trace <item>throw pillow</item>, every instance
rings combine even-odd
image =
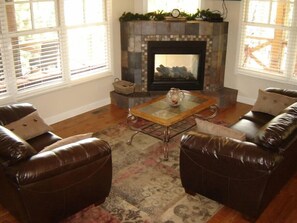
[[[6,125],[4,126],[13,132],[21,138],[25,140],[27,140],[33,138],[51,130],[51,127],[46,124],[42,118],[38,115],[37,111],[35,111],[24,117],[14,122],[13,122]]]
[[[0,126],[0,160],[2,165],[6,167],[16,163],[22,160],[24,160],[36,154],[36,151],[25,141],[14,134],[9,130],[2,126]]]
[[[87,134],[82,134],[71,136],[67,138],[62,139],[50,145],[45,147],[44,149],[40,151],[40,153],[43,152],[49,151],[62,146],[67,145],[71,143],[78,142],[78,141],[92,137],[93,133],[85,133]]]
[[[214,135],[219,136],[227,137],[237,139],[243,141],[246,139],[246,134],[242,132],[236,130],[223,126],[212,123],[211,122],[199,119],[196,119],[197,129],[198,132],[201,132]]]
[[[258,96],[255,104],[252,109],[252,111],[261,112],[269,114],[276,116],[281,112],[287,107],[297,101],[297,98],[290,97],[280,94],[269,92],[264,91],[260,89],[259,88]]]

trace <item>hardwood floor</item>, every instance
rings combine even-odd
[[[116,106],[112,105],[108,105],[80,115],[74,117],[52,125],[54,134],[55,133],[63,138],[77,134],[84,133],[93,132],[97,132],[108,127],[126,119],[128,113],[128,109],[122,109]]]
[[[63,121],[52,125],[55,133],[63,138],[77,134],[91,132],[97,132],[108,127],[125,120],[128,113],[127,109],[122,109],[112,105],[108,105]],[[265,210],[256,222],[257,223],[297,223],[297,172],[294,177],[290,180]],[[238,103],[227,109],[221,109],[216,119],[223,120],[229,123],[233,123],[237,121],[239,117],[248,111],[252,107],[243,103]],[[248,221],[244,219],[240,213],[224,206],[208,223],[247,223]],[[0,206],[0,222],[11,223],[18,223],[5,209]]]

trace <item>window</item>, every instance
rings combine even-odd
[[[0,96],[4,97],[21,95],[25,92],[33,93],[41,89],[57,86],[59,84],[65,84],[69,83],[73,80],[81,79],[92,75],[96,75],[110,70],[109,48],[109,17],[107,14],[108,0],[5,0],[0,0],[0,47]]]
[[[166,12],[171,12],[173,8],[174,9],[176,8],[182,11],[189,13],[196,13],[198,8],[200,8],[200,0],[169,0],[165,1],[155,0],[147,0],[148,4],[148,12],[162,10]]]
[[[260,77],[284,81],[284,82],[291,83],[297,80],[297,1],[291,0],[244,0],[243,11],[243,17],[241,27],[241,34],[240,51],[238,67],[240,73],[251,74]]]

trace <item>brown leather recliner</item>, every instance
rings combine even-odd
[[[95,138],[91,138],[73,143],[54,149],[49,152],[40,152],[44,147],[62,139],[50,131],[26,141],[22,139],[3,126],[8,124],[24,117],[36,110],[31,104],[22,103],[0,107],[0,202],[9,212],[22,222],[33,222],[35,223],[56,222],[92,204],[101,204],[109,194],[111,186],[112,174],[112,167],[111,150],[109,144],[102,140]]]
[[[286,108],[277,116],[270,115],[262,112],[250,111],[241,118],[238,122],[231,126],[231,128],[246,133],[246,141],[241,141],[226,137],[222,137],[198,132],[184,134],[181,140],[180,161],[180,172],[182,184],[186,192],[193,194],[198,193],[217,201],[237,210],[250,220],[254,220],[259,216],[269,203],[296,171],[297,167],[297,101]],[[297,98],[297,91],[274,88],[268,88],[266,91]]]

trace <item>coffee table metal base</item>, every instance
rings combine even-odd
[[[138,118],[129,113],[127,117],[127,122],[128,126],[131,130],[135,131],[131,136],[129,140],[127,142],[128,145],[131,145],[134,138],[139,132],[142,132],[142,130],[138,128],[133,127],[132,123],[138,122],[137,121]],[[163,159],[164,161],[168,161],[168,157],[169,157],[168,153],[169,153],[168,145],[170,138],[170,128],[166,126],[163,135],[163,155],[164,155]]]
[[[142,132],[142,129],[133,127],[133,123],[136,123],[138,119],[139,118],[133,115],[129,112],[128,116],[127,117],[127,122],[128,126],[131,130],[135,131],[127,142],[128,145],[131,145],[134,138],[139,132]],[[163,135],[163,159],[164,161],[168,161],[169,155],[169,150],[168,145],[170,138],[170,126],[165,126],[165,129]],[[197,117],[202,118],[205,120],[211,119],[215,117],[217,114],[219,109],[217,105],[213,105],[208,108],[211,110],[212,114],[211,114],[208,116],[202,116],[198,114],[193,114]]]

